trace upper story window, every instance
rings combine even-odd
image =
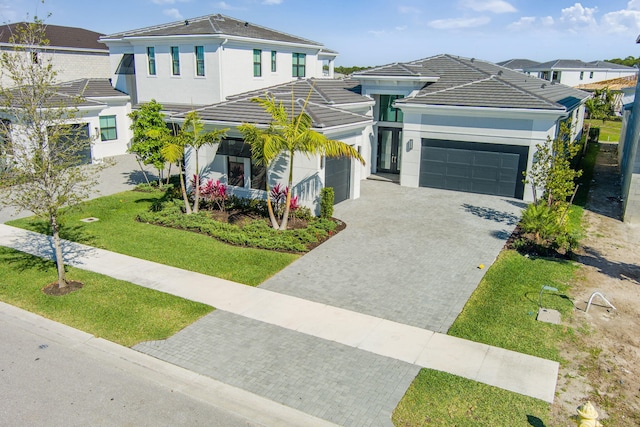
[[[592,79],[593,79],[594,75],[594,74],[593,70],[592,72],[590,72],[589,78]]]
[[[147,47],[148,70],[149,75],[156,75],[156,67],[155,52],[155,48],[153,47]]]
[[[99,116],[100,124],[100,131],[101,141],[108,141],[117,139],[117,133],[116,118],[115,114],[110,116]]]
[[[403,95],[380,95],[379,112],[379,121],[394,122],[403,122],[403,114],[401,110],[393,107],[392,105],[395,100],[403,98]]]
[[[582,71],[581,70],[579,77],[580,80],[583,80],[584,76],[584,72]]]
[[[175,46],[171,46],[173,47],[170,47],[172,66],[172,75],[176,76],[180,75],[180,66],[179,51],[179,47]]]
[[[553,71],[552,76],[551,82],[559,82],[560,80],[560,72],[558,71]]]
[[[196,75],[199,76],[205,76],[205,72],[204,51],[204,47],[202,46],[195,46],[196,71]]]
[[[544,71],[539,73],[539,78],[546,80],[550,80],[550,71]]]
[[[305,77],[305,70],[306,54],[300,53],[292,53],[292,77]]]
[[[261,67],[262,51],[259,49],[254,49],[253,52],[253,76],[256,77],[261,77],[262,75],[262,65]]]
[[[276,72],[277,68],[277,66],[276,62],[277,52],[275,51],[271,51],[271,72]]]

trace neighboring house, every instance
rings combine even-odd
[[[621,172],[621,195],[623,199],[623,221],[634,224],[640,224],[640,151],[639,147],[640,143],[640,105],[637,100],[640,100],[640,84],[636,84],[635,95],[628,94],[624,99],[623,120],[618,150]],[[636,43],[640,43],[640,36],[636,39]]]
[[[523,173],[529,170],[533,162],[536,145],[556,136],[561,122],[571,119],[572,128],[571,139],[580,138],[584,116],[584,101],[591,95],[561,84],[554,84],[484,61],[447,55],[439,55],[413,62],[387,65],[355,73],[351,76],[362,83],[362,94],[374,100],[374,139],[372,143],[371,171],[400,174],[400,185],[414,187],[421,186],[490,194],[532,200],[532,190],[523,184]]]
[[[109,47],[114,86],[131,96],[134,104],[147,102],[154,98],[161,104],[203,105],[221,102],[231,95],[288,82],[300,78],[333,78],[334,62],[337,53],[325,48],[322,44],[226,16],[216,14],[104,36],[99,39]]]
[[[74,118],[64,123],[66,125],[73,125],[82,130],[91,143],[86,152],[82,153],[85,163],[98,162],[107,157],[126,153],[127,147],[132,135],[129,125],[130,121],[127,115],[131,110],[131,106],[129,96],[113,88],[108,79],[80,79],[73,81],[59,84],[56,88],[56,94],[50,101],[53,108],[62,108],[66,106],[77,109]],[[19,125],[10,125],[11,136],[14,141],[19,141],[21,133]],[[11,123],[12,112],[5,112],[2,119]],[[20,109],[19,103],[15,108]],[[76,100],[80,97],[80,103]]]
[[[600,61],[584,62],[580,60],[571,60],[559,59],[532,66],[523,67],[523,71],[528,74],[535,75],[541,79],[570,86],[592,83],[624,77],[629,77],[637,75],[639,69],[605,61]]]
[[[500,62],[496,64],[510,69],[515,71],[524,72],[525,69],[536,66],[540,64],[540,62],[535,61],[527,59],[512,59]]]
[[[631,88],[631,92],[633,92],[637,83],[637,75],[631,75],[633,76],[622,77],[593,83],[583,84],[576,86],[577,89],[593,92],[599,90],[608,89],[613,96],[613,107],[614,111],[617,115],[621,115],[622,113],[624,98]]]
[[[109,53],[106,45],[97,41],[103,34],[80,28],[51,25],[46,25],[45,35],[49,42],[47,46],[24,46],[30,50],[24,54],[31,55],[31,61],[45,61],[50,60],[53,67],[57,72],[57,80],[61,82],[74,80],[82,78],[111,78],[111,71]],[[0,26],[0,52],[13,51],[14,46],[10,41],[12,35],[16,33],[16,27],[29,24],[22,22],[13,24],[7,24]],[[4,88],[14,83],[6,76],[2,75],[0,82]]]

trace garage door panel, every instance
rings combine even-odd
[[[513,197],[521,197],[523,187],[521,183],[523,164],[526,168],[527,147],[520,147],[435,140],[423,140],[421,159],[420,184],[422,186]]]
[[[338,158],[326,158],[325,163],[325,186],[334,188],[334,205],[349,198],[350,194],[350,181],[351,159],[346,157],[342,157]]]

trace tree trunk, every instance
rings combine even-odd
[[[280,230],[286,230],[288,225],[288,218],[290,210],[290,205],[291,197],[293,182],[293,153],[291,150],[290,154],[289,167],[289,175],[287,193],[282,221],[280,225]]]
[[[266,185],[267,199],[267,205],[269,217],[271,222],[272,228],[276,230],[279,229],[279,225],[274,213],[272,204],[271,199],[270,188],[268,182],[268,176],[266,177],[267,181]]]
[[[166,184],[167,186],[170,182],[171,170],[172,163],[169,163],[168,171],[166,179]]]
[[[180,163],[179,168],[180,172],[179,174],[179,178],[181,187],[181,191],[183,196],[183,200],[185,204],[186,214],[191,214],[191,207],[188,198],[184,181],[184,177],[182,165]]]
[[[63,258],[63,254],[61,244],[59,233],[59,225],[57,221],[57,215],[54,213],[50,213],[50,223],[52,230],[52,238],[54,246],[54,253],[58,275],[58,288],[65,288],[67,285],[65,273],[65,267]]]
[[[163,187],[163,170],[159,168],[157,168],[158,174],[158,187],[161,188]]]
[[[147,184],[150,185],[150,182],[146,173],[139,158],[136,155],[136,159],[141,171],[142,172],[144,177]]]
[[[199,157],[198,149],[194,149],[195,153],[195,171],[196,171],[194,179],[194,199],[193,212],[196,213],[199,211],[200,191],[200,174],[198,157]]]

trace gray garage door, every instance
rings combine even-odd
[[[338,158],[326,158],[325,167],[325,186],[334,188],[335,197],[334,204],[338,203],[349,198],[350,188],[350,179],[351,159],[346,157],[340,157]]]
[[[524,188],[522,171],[525,170],[528,151],[527,147],[488,144],[483,144],[423,139],[422,144],[420,178],[420,186],[512,197],[522,198]]]

